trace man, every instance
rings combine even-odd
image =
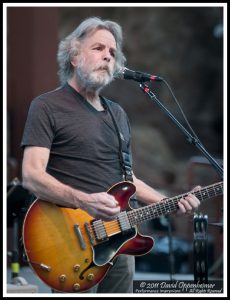
[[[93,17],[85,20],[68,36],[59,44],[58,59],[60,68],[59,73],[62,86],[55,90],[39,96],[31,104],[22,141],[24,149],[23,168],[23,185],[41,199],[45,199],[59,205],[72,208],[81,208],[93,217],[107,221],[116,218],[120,212],[120,208],[115,198],[106,192],[112,185],[125,179],[132,180],[136,188],[136,195],[139,200],[147,204],[160,201],[166,197],[147,185],[135,176],[131,170],[130,130],[127,116],[123,109],[117,104],[104,98],[100,95],[101,89],[110,83],[124,64],[125,58],[122,52],[122,32],[120,27],[117,23]],[[134,271],[134,257],[121,255],[117,257],[116,262],[104,279],[93,291],[100,293],[132,293],[132,283]],[[178,203],[180,213],[192,212],[199,206],[199,200],[192,193]]]

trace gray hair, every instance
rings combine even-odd
[[[58,73],[61,83],[64,83],[73,76],[74,72],[74,68],[71,63],[72,57],[77,54],[79,50],[80,42],[84,40],[89,34],[97,30],[101,29],[105,29],[112,33],[115,39],[117,48],[114,75],[115,77],[118,72],[124,65],[126,59],[122,51],[122,30],[120,25],[115,22],[107,20],[102,20],[97,17],[90,17],[82,22],[78,27],[63,40],[59,44],[57,56],[58,63],[59,65],[59,69]]]

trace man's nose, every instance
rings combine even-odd
[[[106,48],[103,52],[103,60],[105,60],[109,62],[111,59],[111,55],[108,49],[107,51]]]

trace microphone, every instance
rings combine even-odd
[[[151,81],[163,81],[163,78],[162,78],[158,76],[153,75],[146,73],[138,71],[131,70],[125,67],[121,69],[118,74],[120,76],[117,78],[134,80],[138,82]]]

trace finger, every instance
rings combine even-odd
[[[184,206],[186,212],[187,211],[191,211],[192,210],[192,206],[190,202],[190,199],[185,198],[187,199],[182,198],[179,202]]]
[[[195,186],[192,190],[193,191],[197,191],[201,190],[201,186],[197,185],[199,186]]]
[[[104,204],[108,207],[114,208],[118,206],[119,204],[119,203],[115,198],[114,196],[107,194],[106,193],[104,200],[105,201]]]
[[[100,204],[107,207],[112,208],[118,207],[119,203],[113,196],[106,193],[97,193],[99,194],[94,194],[94,203],[96,203],[96,205],[100,205]]]
[[[117,207],[113,209],[104,208],[104,209],[97,212],[97,218],[99,218],[99,217],[104,220],[111,220],[116,218],[120,212],[120,207]]]
[[[186,210],[183,204],[179,201],[178,204],[180,212],[184,214],[186,213]]]
[[[97,204],[95,208],[97,210],[101,212],[106,213],[110,215],[114,215],[119,213],[120,211],[120,206],[116,204],[118,203],[113,201],[115,200],[107,198],[100,199]]]
[[[114,196],[107,194],[110,198],[112,202],[116,207],[117,205],[118,207],[119,203]]]
[[[105,213],[106,213],[111,216],[116,215],[120,213],[120,208],[121,207],[117,206],[114,208],[105,207],[101,210]]]
[[[199,206],[200,202],[199,199],[192,194],[190,194],[186,196],[185,199],[190,205],[191,206],[193,206],[191,207],[195,209]]]

